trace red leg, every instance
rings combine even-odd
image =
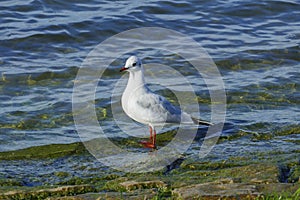
[[[150,137],[150,141],[153,141],[153,130],[151,126],[149,126]]]
[[[150,148],[155,149],[156,147],[156,133],[155,128],[153,131],[153,129],[150,125],[149,127],[150,137],[150,141],[141,141],[140,143],[146,148]]]
[[[155,148],[156,146],[156,130],[154,128],[153,135],[152,144],[153,144]]]

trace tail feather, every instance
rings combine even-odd
[[[195,124],[208,126],[212,126],[213,124],[209,122],[195,118],[192,117],[192,119]]]

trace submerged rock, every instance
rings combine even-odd
[[[65,186],[54,188],[42,189],[34,191],[26,191],[14,190],[0,194],[0,199],[44,199],[48,197],[54,196],[58,197],[63,196],[73,195],[86,193],[91,192],[95,192],[95,188],[93,186],[89,185],[76,185],[74,186]]]
[[[153,180],[155,181],[145,181],[141,182],[133,181],[128,181],[120,183],[121,187],[122,187],[127,191],[129,191],[138,189],[142,189],[159,188],[168,186],[163,182],[158,180],[156,180],[158,181]]]
[[[185,199],[192,199],[196,198],[207,199],[218,199],[222,198],[231,199],[242,199],[246,198],[250,199],[254,199],[261,195],[258,191],[255,185],[242,184],[238,183],[221,184],[211,183],[205,183],[201,184],[198,184],[184,187],[176,189],[173,191],[173,195],[177,196],[178,198]]]

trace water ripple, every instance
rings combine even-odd
[[[228,104],[227,120],[240,128],[253,128],[261,120],[273,129],[284,124],[298,124],[299,98],[300,24],[299,20],[300,8],[299,1],[240,1],[233,0],[193,1],[153,0],[145,2],[136,2],[97,0],[87,1],[32,0],[28,1],[14,0],[2,0],[0,7],[0,54],[0,151],[51,143],[61,141],[66,143],[78,140],[73,123],[71,108],[73,80],[83,60],[96,45],[113,35],[134,28],[148,26],[157,26],[172,29],[191,36],[205,48],[216,62],[225,82],[227,92]],[[158,52],[154,50],[142,50],[145,62],[161,63],[174,67],[190,78],[192,83],[198,90],[199,100],[204,108],[209,108],[210,98],[204,84],[184,60],[169,52]],[[96,97],[99,113],[104,109],[109,110],[110,92],[119,76],[118,68],[126,57],[122,55],[116,55],[116,62],[109,67],[105,74],[107,81],[105,87],[97,89]],[[111,125],[112,118],[105,118],[103,123],[113,132],[119,132]],[[135,41],[126,41],[133,46]],[[160,88],[157,92],[163,92]]]

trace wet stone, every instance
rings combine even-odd
[[[34,191],[27,191],[29,192],[23,191],[14,190],[1,194],[0,195],[0,199],[45,199],[46,197],[53,196],[63,196],[80,194],[85,193],[92,192],[96,191],[94,187],[89,185],[77,185],[73,186],[65,186],[54,188],[42,189]]]
[[[176,189],[173,191],[173,195],[183,199],[191,199],[196,198],[211,199],[218,198],[216,199],[223,198],[229,199],[244,198],[255,198],[261,195],[258,191],[255,185],[241,184],[235,183],[223,184],[209,183],[205,183],[203,184],[198,184],[184,187]]]
[[[120,186],[124,188],[127,192],[128,191],[139,189],[143,189],[158,188],[165,187],[167,186],[164,182],[160,181],[145,181],[141,182],[133,181],[128,181],[120,183]]]

